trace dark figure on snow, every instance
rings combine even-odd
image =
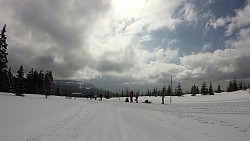
[[[135,95],[135,100],[137,104],[138,102],[139,90]]]
[[[130,97],[130,102],[133,102],[133,91],[131,91],[129,95]]]
[[[47,98],[49,95],[49,94],[50,93],[46,92],[45,96],[46,100]]]
[[[97,97],[97,94],[94,94],[94,98],[96,101]]]
[[[100,101],[102,101],[103,96],[104,95],[100,94]]]
[[[129,98],[126,98],[125,102],[129,102]]]

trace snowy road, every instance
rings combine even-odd
[[[214,103],[167,104],[165,105],[157,104],[127,103],[116,101],[98,101],[83,99],[71,100],[63,98],[53,97],[45,99],[40,96],[28,96],[23,98],[5,95],[0,95],[0,140],[3,141],[89,141],[177,141],[191,141],[195,140],[212,141],[220,141],[222,140],[233,141],[237,140],[246,141],[250,139],[250,101],[246,100],[238,102]]]

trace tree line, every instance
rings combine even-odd
[[[165,86],[161,89],[158,89],[155,87],[151,90],[148,89],[146,93],[140,93],[139,89],[138,91],[136,92],[140,94],[137,95],[146,96],[156,96],[154,97],[161,96],[162,98],[162,104],[164,104],[164,97],[167,96],[181,96],[185,94],[191,94],[192,96],[196,96],[196,94],[209,95],[213,95],[216,93],[220,93],[225,91],[221,89],[221,85],[219,83],[216,90],[213,89],[213,85],[211,81],[210,80],[209,87],[206,82],[203,82],[200,90],[198,86],[199,85],[193,84],[191,87],[190,91],[184,93],[182,90],[182,87],[180,81],[179,82],[175,89],[173,90],[172,91],[171,85]],[[232,92],[240,90],[247,90],[249,87],[250,89],[250,85],[243,84],[240,80],[238,83],[235,77],[234,79],[229,81],[226,91],[227,92]],[[124,90],[123,91],[122,89],[120,93],[117,92],[115,96],[118,97],[128,97],[129,95],[129,90],[128,88]]]
[[[14,93],[18,96],[24,96],[23,93],[41,94],[45,94],[47,99],[47,96],[51,93],[51,89],[53,82],[53,75],[51,71],[49,71],[43,72],[43,70],[37,71],[32,68],[26,76],[26,78],[24,74],[24,69],[22,65],[21,65],[15,76],[12,72],[11,67],[8,67],[8,62],[7,55],[8,57],[7,48],[7,38],[5,34],[6,32],[6,24],[5,24],[2,29],[0,35],[0,91],[3,92],[9,92]]]

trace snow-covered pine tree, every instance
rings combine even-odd
[[[210,95],[214,95],[214,92],[212,86],[212,82],[210,81],[209,89],[208,94]]]
[[[7,70],[8,64],[7,66],[8,61],[7,56],[8,55],[7,50],[7,42],[6,44],[7,37],[5,36],[6,28],[6,23],[1,31],[0,36],[0,91],[8,91],[7,88],[7,84],[8,82],[7,77],[8,79],[7,73],[8,75],[6,68]]]

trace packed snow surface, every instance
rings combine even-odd
[[[101,101],[86,99],[67,99],[64,97],[51,96],[46,99],[41,95],[27,95],[24,97],[18,97],[8,93],[0,93],[0,141],[168,141],[237,141],[249,141],[250,137],[250,93],[247,91],[237,91],[239,92],[217,94],[213,96],[204,96],[198,95],[194,97],[189,95],[181,97],[172,97],[172,104],[169,103],[169,97],[165,97],[165,104],[161,105],[161,97],[139,97],[139,103],[125,103],[125,98],[115,98]],[[150,104],[141,103],[146,99],[153,102]]]

